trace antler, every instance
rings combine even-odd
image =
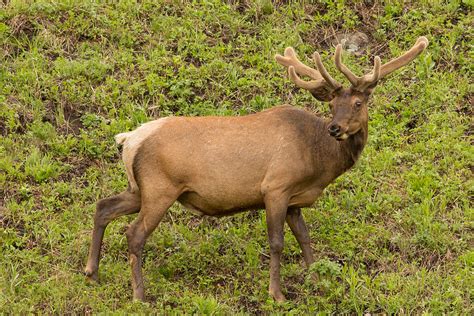
[[[341,54],[342,48],[341,44],[337,45],[335,56],[335,62],[337,69],[343,73],[355,89],[362,91],[366,89],[390,73],[406,65],[418,56],[428,45],[428,39],[423,36],[418,38],[414,46],[408,51],[401,56],[390,61],[381,66],[380,56],[376,56],[374,62],[374,67],[372,72],[361,77],[357,76],[348,69],[341,61]]]
[[[384,64],[380,70],[380,74],[381,78],[407,64],[417,57],[428,45],[429,42],[427,38],[422,36],[417,39],[415,45],[411,49],[401,56],[390,61]]]
[[[284,56],[277,54],[275,57],[276,61],[282,65],[288,68],[289,78],[299,87],[308,90],[316,97],[323,99],[329,93],[341,87],[341,84],[332,78],[327,71],[321,61],[320,55],[316,52],[313,56],[314,61],[317,66],[318,70],[317,70],[306,65],[299,61],[293,48],[291,47],[287,47],[284,52]],[[309,81],[302,80],[297,74],[307,76],[313,79]]]

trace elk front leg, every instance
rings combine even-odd
[[[286,220],[290,228],[298,242],[302,250],[303,256],[307,267],[309,267],[314,261],[312,250],[310,244],[310,236],[300,208],[290,208],[287,213]]]
[[[278,200],[270,198],[266,199],[265,203],[266,209],[266,218],[269,242],[270,246],[270,277],[269,294],[278,302],[282,302],[286,300],[281,290],[280,277],[280,262],[284,239],[284,225],[287,209],[287,200],[282,201],[280,196]]]

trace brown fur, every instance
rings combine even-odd
[[[269,293],[278,301],[284,300],[280,284],[280,259],[283,246],[283,225],[287,222],[301,247],[306,265],[313,263],[308,230],[301,214],[300,208],[312,205],[327,185],[355,164],[367,142],[368,130],[367,102],[375,84],[364,78],[364,85],[371,85],[363,91],[354,87],[342,88],[326,72],[322,75],[297,61],[294,51],[287,50],[289,57],[281,57],[282,63],[289,67],[296,66],[292,71],[293,80],[314,94],[323,91],[319,99],[331,97],[332,121],[322,119],[307,111],[289,106],[280,106],[258,113],[241,117],[172,117],[149,123],[133,132],[118,134],[117,141],[123,145],[127,172],[132,189],[110,198],[100,200],[97,204],[92,240],[86,272],[90,278],[97,279],[101,244],[105,228],[110,221],[119,216],[139,212],[138,216],[127,231],[134,298],[144,300],[141,256],[144,243],[159,223],[167,210],[176,201],[196,212],[210,216],[222,216],[252,209],[265,208],[270,249],[270,280]],[[297,71],[317,78],[314,83],[305,83],[295,75]],[[401,63],[397,60],[391,67],[399,67]],[[316,58],[318,68],[322,68],[320,59]],[[324,80],[332,80],[330,85]]]
[[[309,236],[299,208],[312,205],[328,184],[352,166],[365,145],[367,126],[367,118],[361,120],[364,124],[358,132],[342,143],[327,134],[328,122],[304,110],[289,106],[280,106],[259,113],[241,117],[200,117],[196,118],[174,117],[169,120],[166,126],[143,141],[136,153],[133,164],[133,172],[140,191],[136,193],[124,192],[117,196],[99,201],[97,205],[96,220],[97,229],[94,233],[86,274],[97,280],[100,245],[105,227],[112,219],[122,215],[136,213],[141,204],[140,215],[129,229],[127,235],[129,239],[134,285],[134,297],[143,298],[140,263],[140,254],[145,238],[150,234],[171,204],[177,200],[186,207],[210,216],[221,216],[251,209],[267,208],[267,216],[270,222],[274,212],[278,217],[276,228],[269,231],[272,247],[278,255],[283,245],[282,225],[286,219],[302,247],[306,263],[310,264],[313,260],[308,241]],[[270,291],[275,298],[284,299],[274,276]],[[274,274],[279,270],[279,264],[272,263]],[[275,212],[270,207],[273,203],[277,203]],[[276,226],[272,221],[268,227]]]
[[[288,106],[281,106],[259,113],[242,117],[212,117],[192,118],[176,117],[169,122],[165,129],[145,140],[137,153],[135,161],[140,161],[139,167],[133,169],[140,189],[156,179],[169,183],[178,193],[178,201],[207,215],[214,216],[265,206],[263,199],[267,192],[284,186],[289,198],[288,205],[304,207],[312,204],[317,196],[301,199],[307,191],[320,191],[336,177],[340,175],[354,163],[352,156],[359,154],[350,152],[355,137],[342,144],[327,134],[325,121],[303,110]],[[266,122],[267,128],[262,128],[261,122]],[[290,182],[293,188],[288,189]]]

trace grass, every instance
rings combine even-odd
[[[472,314],[473,259],[473,208],[472,87],[472,0],[388,2],[325,0],[316,4],[257,1],[119,1],[103,5],[96,1],[17,1],[11,1],[0,9],[0,134],[0,312],[8,314],[41,313],[51,314],[104,312],[229,314],[278,313],[305,314],[309,313]],[[370,107],[369,142],[357,166],[328,187],[321,199],[303,212],[310,228],[317,262],[306,272],[297,242],[287,229],[282,274],[288,302],[279,306],[268,298],[268,250],[264,212],[252,212],[219,219],[196,217],[175,204],[148,242],[144,252],[147,303],[132,302],[126,242],[123,227],[134,217],[122,218],[109,225],[104,242],[100,285],[88,284],[82,274],[88,250],[95,201],[125,189],[126,179],[113,136],[154,118],[170,115],[245,115],[286,102],[328,116],[328,106],[294,87],[272,56],[293,45],[302,57],[319,50],[330,72],[342,81],[330,59],[335,34],[360,30],[370,36],[368,51],[358,58],[345,53],[346,63],[358,73],[368,69],[375,53],[385,61],[409,48],[420,34],[430,39],[429,49],[413,63],[383,80],[375,92]]]

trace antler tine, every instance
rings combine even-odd
[[[289,66],[288,69],[288,73],[291,80],[293,82],[299,87],[303,89],[308,90],[317,89],[320,85],[321,87],[322,82],[317,80],[307,81],[303,80],[298,76],[294,66]]]
[[[414,59],[428,46],[429,42],[427,38],[421,35],[417,40],[413,47],[402,55],[384,64],[381,68],[380,75],[380,79],[392,72],[398,69],[412,61]]]
[[[275,58],[277,62],[286,67],[293,66],[296,72],[301,75],[305,75],[315,80],[319,80],[321,77],[318,71],[306,65],[299,61],[293,48],[291,47],[287,47],[284,52],[284,57],[279,54],[275,54]]]
[[[343,64],[341,59],[342,51],[342,46],[343,45],[339,44],[336,46],[335,57],[335,64],[337,69],[344,74],[354,87],[358,85],[359,83],[360,77],[357,76]]]
[[[369,87],[373,84],[377,82],[380,78],[381,64],[381,60],[379,56],[376,56],[374,60],[374,67],[371,74],[364,75],[363,77],[359,78],[359,82],[357,86],[356,85],[357,89],[363,91]]]
[[[341,84],[334,79],[332,77],[327,71],[324,66],[321,60],[320,54],[316,51],[313,55],[313,59],[321,75],[325,80],[333,89],[337,89],[341,87]]]

